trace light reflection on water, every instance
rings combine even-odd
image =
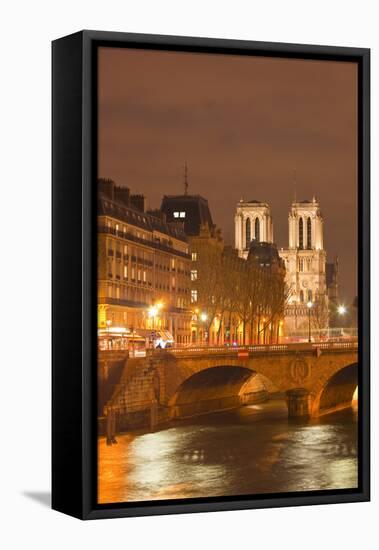
[[[288,421],[286,405],[281,401],[271,401],[264,404],[250,406],[231,411],[211,414],[176,422],[166,429],[152,433],[136,433],[117,436],[118,445],[107,447],[104,438],[99,439],[99,503],[216,496],[325,489],[352,488],[357,486],[357,406],[322,417],[305,424]]]

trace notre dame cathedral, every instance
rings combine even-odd
[[[327,281],[327,267],[334,266],[335,281],[338,263],[327,264],[323,238],[323,220],[318,200],[314,199],[299,202],[295,201],[291,205],[288,218],[288,247],[277,250],[285,265],[287,289],[286,291],[285,331],[288,335],[307,330],[310,314],[313,329],[326,330],[329,325],[329,291]],[[274,243],[273,224],[269,204],[254,200],[245,202],[242,198],[237,205],[235,217],[235,246],[240,257],[247,258],[251,241]],[[335,284],[333,290],[333,300],[337,299]]]

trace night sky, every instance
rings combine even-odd
[[[340,264],[340,300],[349,305],[356,294],[357,194],[357,66],[352,63],[233,56],[106,48],[99,50],[99,176],[113,179],[116,183],[146,195],[149,207],[159,207],[163,194],[183,194],[183,166],[187,160],[189,177],[189,194],[200,194],[208,199],[214,222],[221,228],[227,244],[234,244],[234,219],[235,207],[240,198],[264,201],[270,203],[274,224],[274,239],[279,248],[288,246],[288,210],[294,195],[294,174],[295,170],[297,200],[318,197],[324,219],[324,242],[329,262],[338,253]]]

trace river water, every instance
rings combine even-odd
[[[350,408],[303,423],[288,421],[285,401],[278,400],[239,408],[235,410],[215,413],[173,422],[166,428],[153,433],[137,432],[117,436],[118,445],[106,446],[104,437],[99,439],[99,486],[98,501],[102,503],[250,494],[348,488],[357,487],[357,403]]]

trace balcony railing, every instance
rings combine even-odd
[[[98,232],[101,233],[111,234],[125,239],[145,246],[149,246],[158,250],[171,253],[184,258],[190,260],[191,256],[172,247],[161,243],[156,240],[149,240],[140,238],[136,236],[129,232],[117,231],[113,228],[104,226],[98,226]],[[113,250],[111,254],[108,255],[113,255]],[[108,253],[110,252],[108,249]]]

